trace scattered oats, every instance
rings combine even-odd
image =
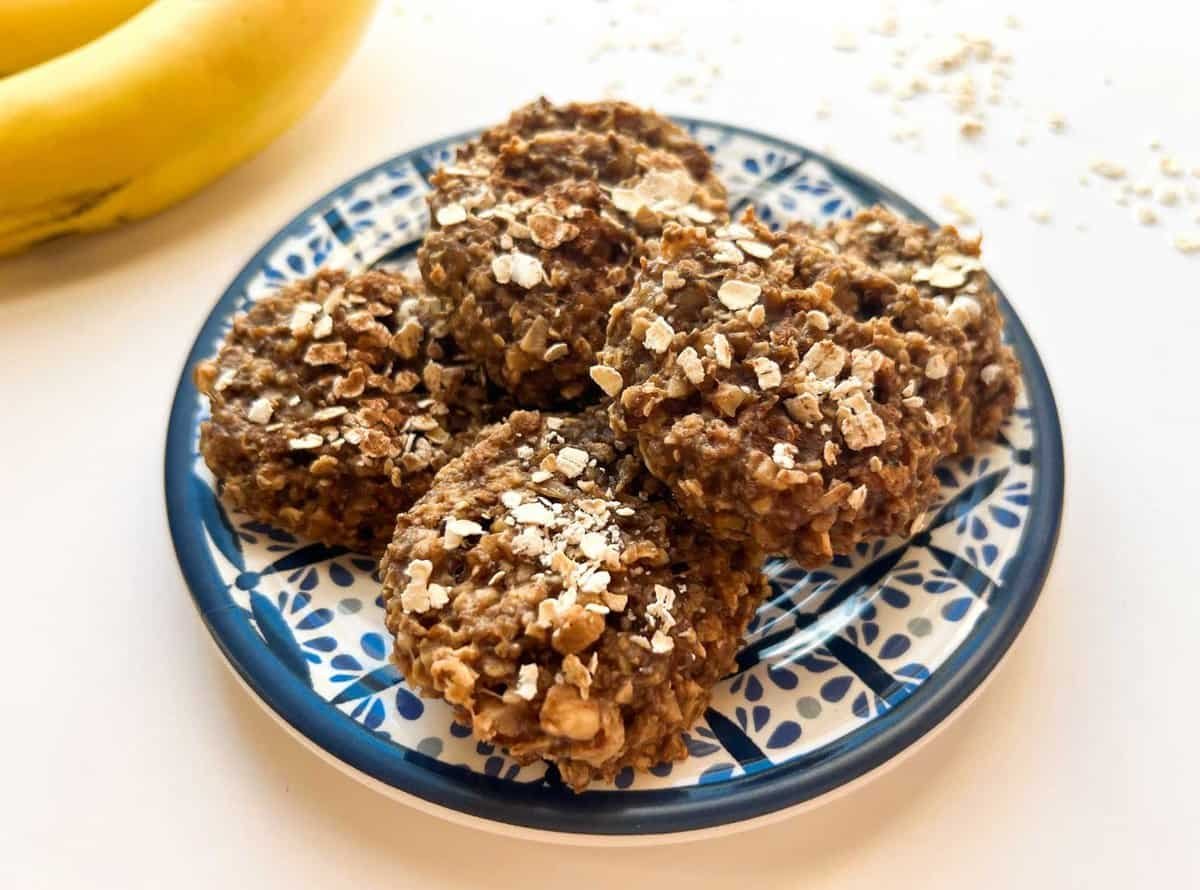
[[[895,36],[898,30],[898,23],[896,17],[888,14],[869,30],[882,36],[888,37]]]
[[[1065,131],[1066,127],[1066,119],[1061,113],[1055,112],[1050,115],[1048,119],[1049,128],[1052,132],[1061,133]]]
[[[705,379],[705,370],[697,352],[693,347],[689,346],[684,349],[677,358],[677,362],[690,382],[695,385],[700,385]]]
[[[1148,226],[1157,224],[1158,217],[1154,210],[1148,207],[1140,207],[1136,213],[1137,220],[1140,224]]]
[[[980,179],[986,185],[993,187],[995,187],[996,183],[995,179],[991,172],[985,170],[980,172]]]
[[[1172,156],[1166,155],[1160,159],[1159,167],[1162,173],[1167,176],[1173,178],[1183,177],[1184,169]]]
[[[1022,134],[1017,137],[1016,142],[1017,145],[1022,147],[1027,145],[1029,141],[1028,136],[1024,134]]]
[[[795,459],[797,452],[796,446],[790,443],[778,442],[773,445],[772,456],[773,462],[778,466],[784,469],[793,469],[795,466]]]
[[[270,400],[264,397],[259,397],[251,403],[246,414],[247,419],[252,423],[264,425],[270,422],[273,412],[273,406]]]
[[[1092,172],[1098,175],[1111,180],[1118,180],[1123,179],[1126,175],[1126,169],[1122,166],[1113,162],[1099,159],[1095,159],[1090,163],[1089,168]]]
[[[479,523],[469,520],[458,519],[452,517],[447,520],[443,538],[443,546],[449,550],[457,549],[465,538],[482,535],[484,530]]]
[[[890,88],[890,81],[885,75],[878,75],[871,80],[869,87],[873,92],[880,93],[886,93]]]
[[[513,691],[515,695],[527,701],[532,701],[538,693],[539,668],[533,663],[521,666],[518,672],[518,681]]]
[[[1119,191],[1114,192],[1114,202],[1119,206],[1128,206],[1129,202],[1127,195],[1123,192],[1118,190]]]
[[[661,630],[656,630],[650,643],[650,651],[656,654],[665,654],[671,652],[674,647],[674,641],[668,634]]]
[[[1185,254],[1190,254],[1200,252],[1200,232],[1196,233],[1187,233],[1175,236],[1173,243],[1176,249]]]
[[[1052,220],[1052,214],[1050,210],[1043,206],[1038,206],[1030,209],[1030,217],[1036,222],[1040,224],[1049,224]]]
[[[761,356],[750,360],[750,364],[755,372],[760,389],[767,390],[779,387],[782,382],[782,376],[779,365],[769,357]]]
[[[521,503],[512,510],[512,516],[516,522],[527,525],[548,526],[552,525],[554,521],[554,515],[552,511],[540,502]]]
[[[720,302],[729,309],[735,311],[749,307],[757,302],[761,293],[761,287],[757,284],[736,279],[732,279],[724,282],[718,290],[717,296]]]
[[[1170,207],[1177,206],[1180,202],[1180,196],[1178,191],[1169,188],[1161,190],[1158,196],[1158,202],[1164,206]]]
[[[934,353],[927,361],[924,372],[926,377],[935,380],[945,378],[949,371],[949,366],[944,356],[940,353]]]
[[[555,463],[558,471],[567,478],[573,479],[579,476],[586,469],[589,459],[588,453],[582,449],[571,446],[561,448],[555,457]]]
[[[726,368],[730,368],[732,363],[733,355],[731,346],[726,336],[721,333],[716,333],[713,339],[713,346],[715,358],[719,367]]]
[[[569,348],[567,344],[559,342],[554,344],[547,348],[543,355],[543,360],[547,362],[554,362],[568,354]]]
[[[769,258],[773,253],[773,248],[769,245],[761,241],[744,239],[740,239],[736,243],[746,254],[761,259]]]
[[[965,138],[974,140],[984,133],[984,124],[979,118],[967,118],[960,123],[960,134]]]
[[[836,33],[833,44],[833,48],[838,51],[845,52],[855,52],[858,48],[857,40],[851,32],[843,30]]]
[[[1005,19],[1005,24],[1009,29],[1018,30],[1022,27],[1019,19],[1013,15],[1008,15]]]
[[[860,511],[865,504],[868,492],[867,486],[864,484],[858,487],[849,495],[847,503],[850,508],[856,511]]]
[[[647,349],[660,354],[666,351],[674,336],[674,330],[670,324],[660,316],[656,318],[645,331],[643,343]]]
[[[330,406],[320,409],[312,414],[310,419],[313,421],[322,422],[334,419],[348,413],[348,409],[344,406]]]
[[[453,225],[464,222],[467,217],[467,212],[463,205],[456,203],[450,203],[439,209],[436,214],[436,220],[439,225],[444,227]]]
[[[1087,187],[1091,184],[1089,178],[1085,175],[1081,175],[1078,180],[1080,187]]]
[[[306,450],[316,448],[322,444],[324,440],[322,436],[316,433],[308,433],[301,437],[297,438],[289,439],[288,445],[290,450]]]
[[[955,214],[955,221],[963,225],[969,225],[975,222],[973,214],[964,206],[958,198],[952,195],[944,195],[941,200],[941,206]]]
[[[1133,186],[1133,192],[1140,197],[1146,197],[1152,194],[1154,188],[1148,183],[1138,183]]]
[[[615,397],[623,390],[623,378],[617,370],[605,365],[594,365],[589,369],[589,374],[593,382],[597,384],[609,397]]]

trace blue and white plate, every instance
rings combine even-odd
[[[630,843],[676,839],[756,824],[815,800],[877,769],[927,735],[963,704],[1004,655],[1035,604],[1055,546],[1061,511],[1064,460],[1055,403],[1041,362],[1019,319],[1005,303],[1009,337],[1025,369],[1018,409],[994,444],[940,468],[941,496],[928,528],[914,538],[876,541],[818,571],[807,571],[780,559],[769,564],[774,596],[754,618],[735,673],[720,682],[705,717],[686,738],[691,757],[575,796],[543,765],[520,766],[490,745],[476,742],[443,701],[418,699],[391,664],[374,562],[363,556],[303,540],[224,508],[197,450],[198,428],[207,408],[190,381],[193,365],[214,352],[233,315],[263,294],[324,264],[354,268],[410,263],[427,224],[428,173],[450,157],[460,135],[402,154],[351,179],[301,213],[260,250],[221,297],[192,348],[174,400],[166,447],[166,497],[176,552],[199,612],[238,677],[284,726],[355,777],[427,811],[492,830],[577,842]],[[926,223],[928,218],[903,198],[853,170],[798,145],[730,126],[684,119],[694,136],[709,148],[737,206],[752,205],[767,222],[845,217],[876,201]]]

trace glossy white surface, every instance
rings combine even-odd
[[[272,886],[527,887],[650,886],[685,880],[697,889],[753,879],[755,887],[1115,887],[1200,880],[1192,658],[1200,601],[1192,554],[1197,531],[1195,341],[1200,329],[1200,256],[1184,257],[1167,246],[1168,232],[1199,229],[1200,204],[1169,212],[1173,225],[1142,228],[1096,179],[1086,190],[1075,183],[1091,156],[1111,157],[1140,172],[1155,136],[1189,168],[1200,164],[1200,116],[1190,64],[1200,15],[1177,4],[1145,3],[1111,16],[1062,4],[921,4],[901,5],[900,35],[982,29],[1013,48],[1017,112],[992,114],[980,145],[964,145],[940,95],[905,110],[926,134],[922,154],[887,138],[897,122],[865,84],[889,68],[863,36],[857,54],[833,51],[834,34],[848,19],[879,20],[875,3],[843,13],[807,5],[801,21],[744,4],[668,4],[654,19],[657,31],[690,8],[689,41],[710,43],[723,72],[703,104],[664,86],[683,66],[670,56],[585,58],[619,4],[598,4],[547,27],[544,7],[461,4],[384,10],[350,69],[302,124],[258,158],[181,207],[125,231],[52,245],[0,265],[0,396],[4,477],[6,728],[0,747],[7,768],[0,819],[0,885],[10,887]],[[735,122],[823,147],[936,212],[948,192],[979,211],[990,265],[1037,341],[1056,388],[1066,433],[1068,496],[1060,551],[1041,605],[992,683],[972,710],[898,769],[824,807],[769,827],[680,849],[567,850],[482,835],[417,813],[352,782],[284,735],[227,676],[185,594],[166,532],[161,490],[162,439],[175,378],[194,333],[228,280],[271,232],[331,185],[397,150],[492,119],[547,88],[558,99],[593,96],[619,78],[626,96],[673,111]],[[1002,183],[1012,206],[993,211],[979,175],[986,168]],[[1055,110],[1067,116],[1068,132],[1055,136],[1038,123]],[[574,48],[545,46],[555,27],[575,36]],[[1049,227],[1031,221],[1028,209],[1046,204],[1056,219]],[[1014,142],[1026,111],[1034,118],[1027,147]],[[1019,32],[1002,27],[1009,11],[1025,23]],[[828,98],[830,118],[813,113]]]

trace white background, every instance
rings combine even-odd
[[[943,95],[908,102],[903,122],[866,84],[889,68],[889,43],[857,25],[881,18],[877,4],[667,4],[656,13],[630,12],[628,3],[558,4],[557,12],[510,3],[386,6],[344,76],[304,120],[269,150],[180,207],[120,232],[53,244],[0,265],[0,436],[4,706],[0,808],[0,887],[644,887],[1057,887],[1196,886],[1200,873],[1195,672],[1200,596],[1196,573],[1200,256],[1185,257],[1168,246],[1171,232],[1200,229],[1198,204],[1161,212],[1170,222],[1144,228],[1112,200],[1113,183],[1077,184],[1093,155],[1124,162],[1137,179],[1151,170],[1153,137],[1190,168],[1200,164],[1195,4],[1141,2],[1113,7],[1062,3],[902,4],[896,43],[964,30],[983,31],[1015,54],[1006,93],[1023,104],[989,108],[983,139],[964,143]],[[555,99],[594,98],[615,80],[624,96],[670,111],[730,121],[831,150],[939,215],[942,195],[955,194],[981,218],[987,259],[1039,345],[1056,389],[1066,433],[1068,498],[1059,554],[1040,606],[994,681],[972,710],[900,768],[845,798],[773,827],[684,847],[617,851],[556,848],[487,836],[418,814],[358,786],[289,739],[234,684],[213,649],[180,580],[165,524],[161,476],[166,415],[183,358],[214,300],[256,248],[300,208],[360,169],[406,147],[493,120],[543,91]],[[614,51],[588,61],[598,41],[613,33],[617,43],[681,29],[684,54]],[[698,49],[722,71],[702,97],[673,79],[697,65]],[[922,151],[888,138],[898,123],[922,127]],[[857,53],[835,52],[833,35],[843,24],[860,37]],[[991,171],[1012,203],[995,210],[982,171]],[[1051,134],[1046,116],[1065,114],[1067,132]],[[1054,222],[1034,223],[1028,209],[1045,205]]]

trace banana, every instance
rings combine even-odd
[[[20,71],[83,45],[116,26],[147,5],[151,0],[31,0],[0,0],[0,77]]]
[[[187,196],[262,148],[295,120],[317,99],[351,53],[372,13],[376,0],[157,0],[149,8],[85,46],[0,81],[0,255],[14,253],[41,241],[72,233],[93,231],[152,214]]]

